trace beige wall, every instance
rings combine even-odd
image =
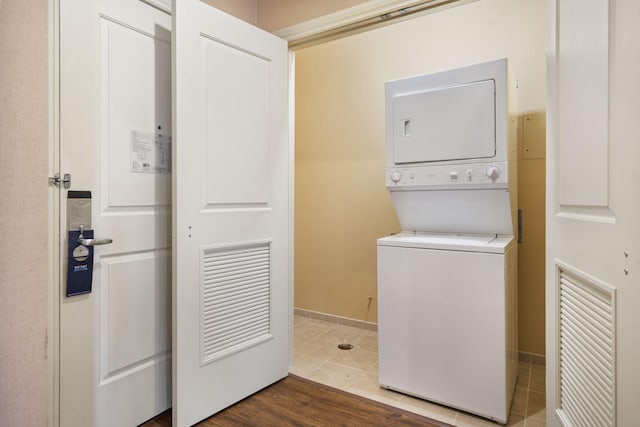
[[[357,5],[365,2],[369,0],[324,0],[320,1],[316,0],[256,0],[258,8],[258,26],[268,31],[274,31],[315,18]]]
[[[258,20],[257,15],[258,12],[257,7],[258,0],[202,0],[203,2],[208,4],[231,15],[235,16],[245,21],[254,25],[257,25]]]
[[[47,68],[47,0],[3,0],[0,4],[0,426],[45,426],[47,422],[47,393],[48,389],[47,342],[48,297],[47,292],[47,153],[48,149]]]
[[[204,2],[234,16],[268,31],[274,31],[356,5],[367,2],[369,0],[325,0],[321,1],[313,0],[201,0]]]
[[[384,185],[384,81],[508,56],[519,81],[518,105],[520,114],[540,117],[546,106],[545,53],[546,3],[536,0],[480,0],[475,2],[365,33],[301,50],[296,53],[296,138],[295,307],[376,322],[376,238],[400,230],[390,199]],[[519,204],[524,208],[525,243],[520,246],[520,350],[544,355],[544,158],[520,161]],[[368,306],[367,296],[374,296],[373,305]],[[541,130],[531,125],[528,132]]]

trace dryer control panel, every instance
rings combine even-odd
[[[387,168],[386,173],[386,185],[390,191],[398,190],[435,189],[508,188],[508,162],[492,162],[490,163],[475,163],[429,166],[404,167],[400,168]]]

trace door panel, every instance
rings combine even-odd
[[[156,170],[162,166],[170,166],[170,147],[150,147],[156,134],[171,136],[170,62],[171,52],[169,31],[158,29],[158,35],[144,33],[140,29],[103,19],[101,23],[101,62],[104,66],[102,78],[102,123],[107,125],[102,136],[109,140],[102,145],[106,152],[101,156],[104,174],[104,194],[108,208],[152,207],[169,208],[171,201],[171,177],[169,168],[160,173],[154,171],[151,165],[145,168],[139,157],[145,154],[157,154],[147,159],[156,165]],[[157,162],[156,157],[166,153],[165,162]],[[152,153],[147,152],[148,148],[156,148]]]
[[[171,350],[170,321],[170,250],[162,250],[102,257],[101,283],[108,285],[100,287],[101,312],[100,329],[109,332],[101,336],[102,362],[101,371],[107,377],[118,375],[125,371],[139,368],[141,364],[146,364],[160,357],[165,358]]]
[[[121,0],[96,1],[60,0],[60,96],[61,170],[72,174],[72,190],[92,191],[92,227],[97,238],[113,238],[113,244],[95,247],[92,293],[68,298],[62,296],[60,310],[60,426],[118,426],[138,424],[170,407],[170,286],[170,221],[171,183],[170,169],[160,170],[157,155],[168,150],[171,131],[170,54],[170,16],[144,3]],[[62,229],[66,236],[66,192],[62,191],[61,209]],[[134,161],[142,157],[150,160],[147,170],[134,168]],[[61,238],[61,253],[66,254],[66,238]],[[66,257],[60,270],[66,273]]]
[[[269,83],[270,61],[252,52],[247,52],[238,47],[226,45],[222,42],[202,37],[201,42],[204,79],[206,90],[205,104],[206,118],[205,143],[206,159],[203,163],[207,208],[227,208],[259,205],[266,207],[269,200],[270,159],[269,122]],[[228,182],[230,177],[233,185],[219,185]],[[224,104],[220,102],[221,97],[226,100]]]
[[[608,47],[609,21],[608,1],[596,1],[587,9],[583,8],[583,3],[578,1],[560,1],[558,5],[558,12],[563,21],[563,25],[558,26],[558,58],[561,65],[558,69],[558,117],[565,118],[557,123],[558,138],[563,142],[558,147],[558,158],[562,165],[558,172],[558,201],[561,207],[596,206],[607,208],[610,198],[608,193],[609,173],[608,169],[609,137],[608,131],[609,121],[608,109],[609,89],[609,51]],[[588,140],[588,151],[582,148]],[[577,153],[581,153],[578,162]]]
[[[285,41],[214,9],[197,0],[174,1],[173,39],[174,147],[173,239],[175,251],[173,255],[173,401],[174,426],[190,425],[232,404],[287,375],[289,363],[288,256],[288,177],[287,46]]]

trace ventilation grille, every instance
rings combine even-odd
[[[219,359],[271,338],[270,329],[270,242],[230,247],[203,249],[202,256],[201,334],[201,351],[203,364]]]
[[[586,281],[568,271],[560,270],[560,406],[559,410],[563,417],[569,421],[566,425],[603,427],[615,425],[615,350],[614,332],[615,316],[613,291]]]

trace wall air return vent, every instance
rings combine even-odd
[[[260,242],[232,246],[203,248],[201,254],[201,345],[202,365],[211,362],[272,338],[270,327],[270,301],[271,285],[270,262],[270,242]]]
[[[615,406],[615,290],[606,285],[599,285],[581,276],[563,268],[559,268],[559,376],[559,403],[558,414],[567,426],[603,427],[616,425]]]

